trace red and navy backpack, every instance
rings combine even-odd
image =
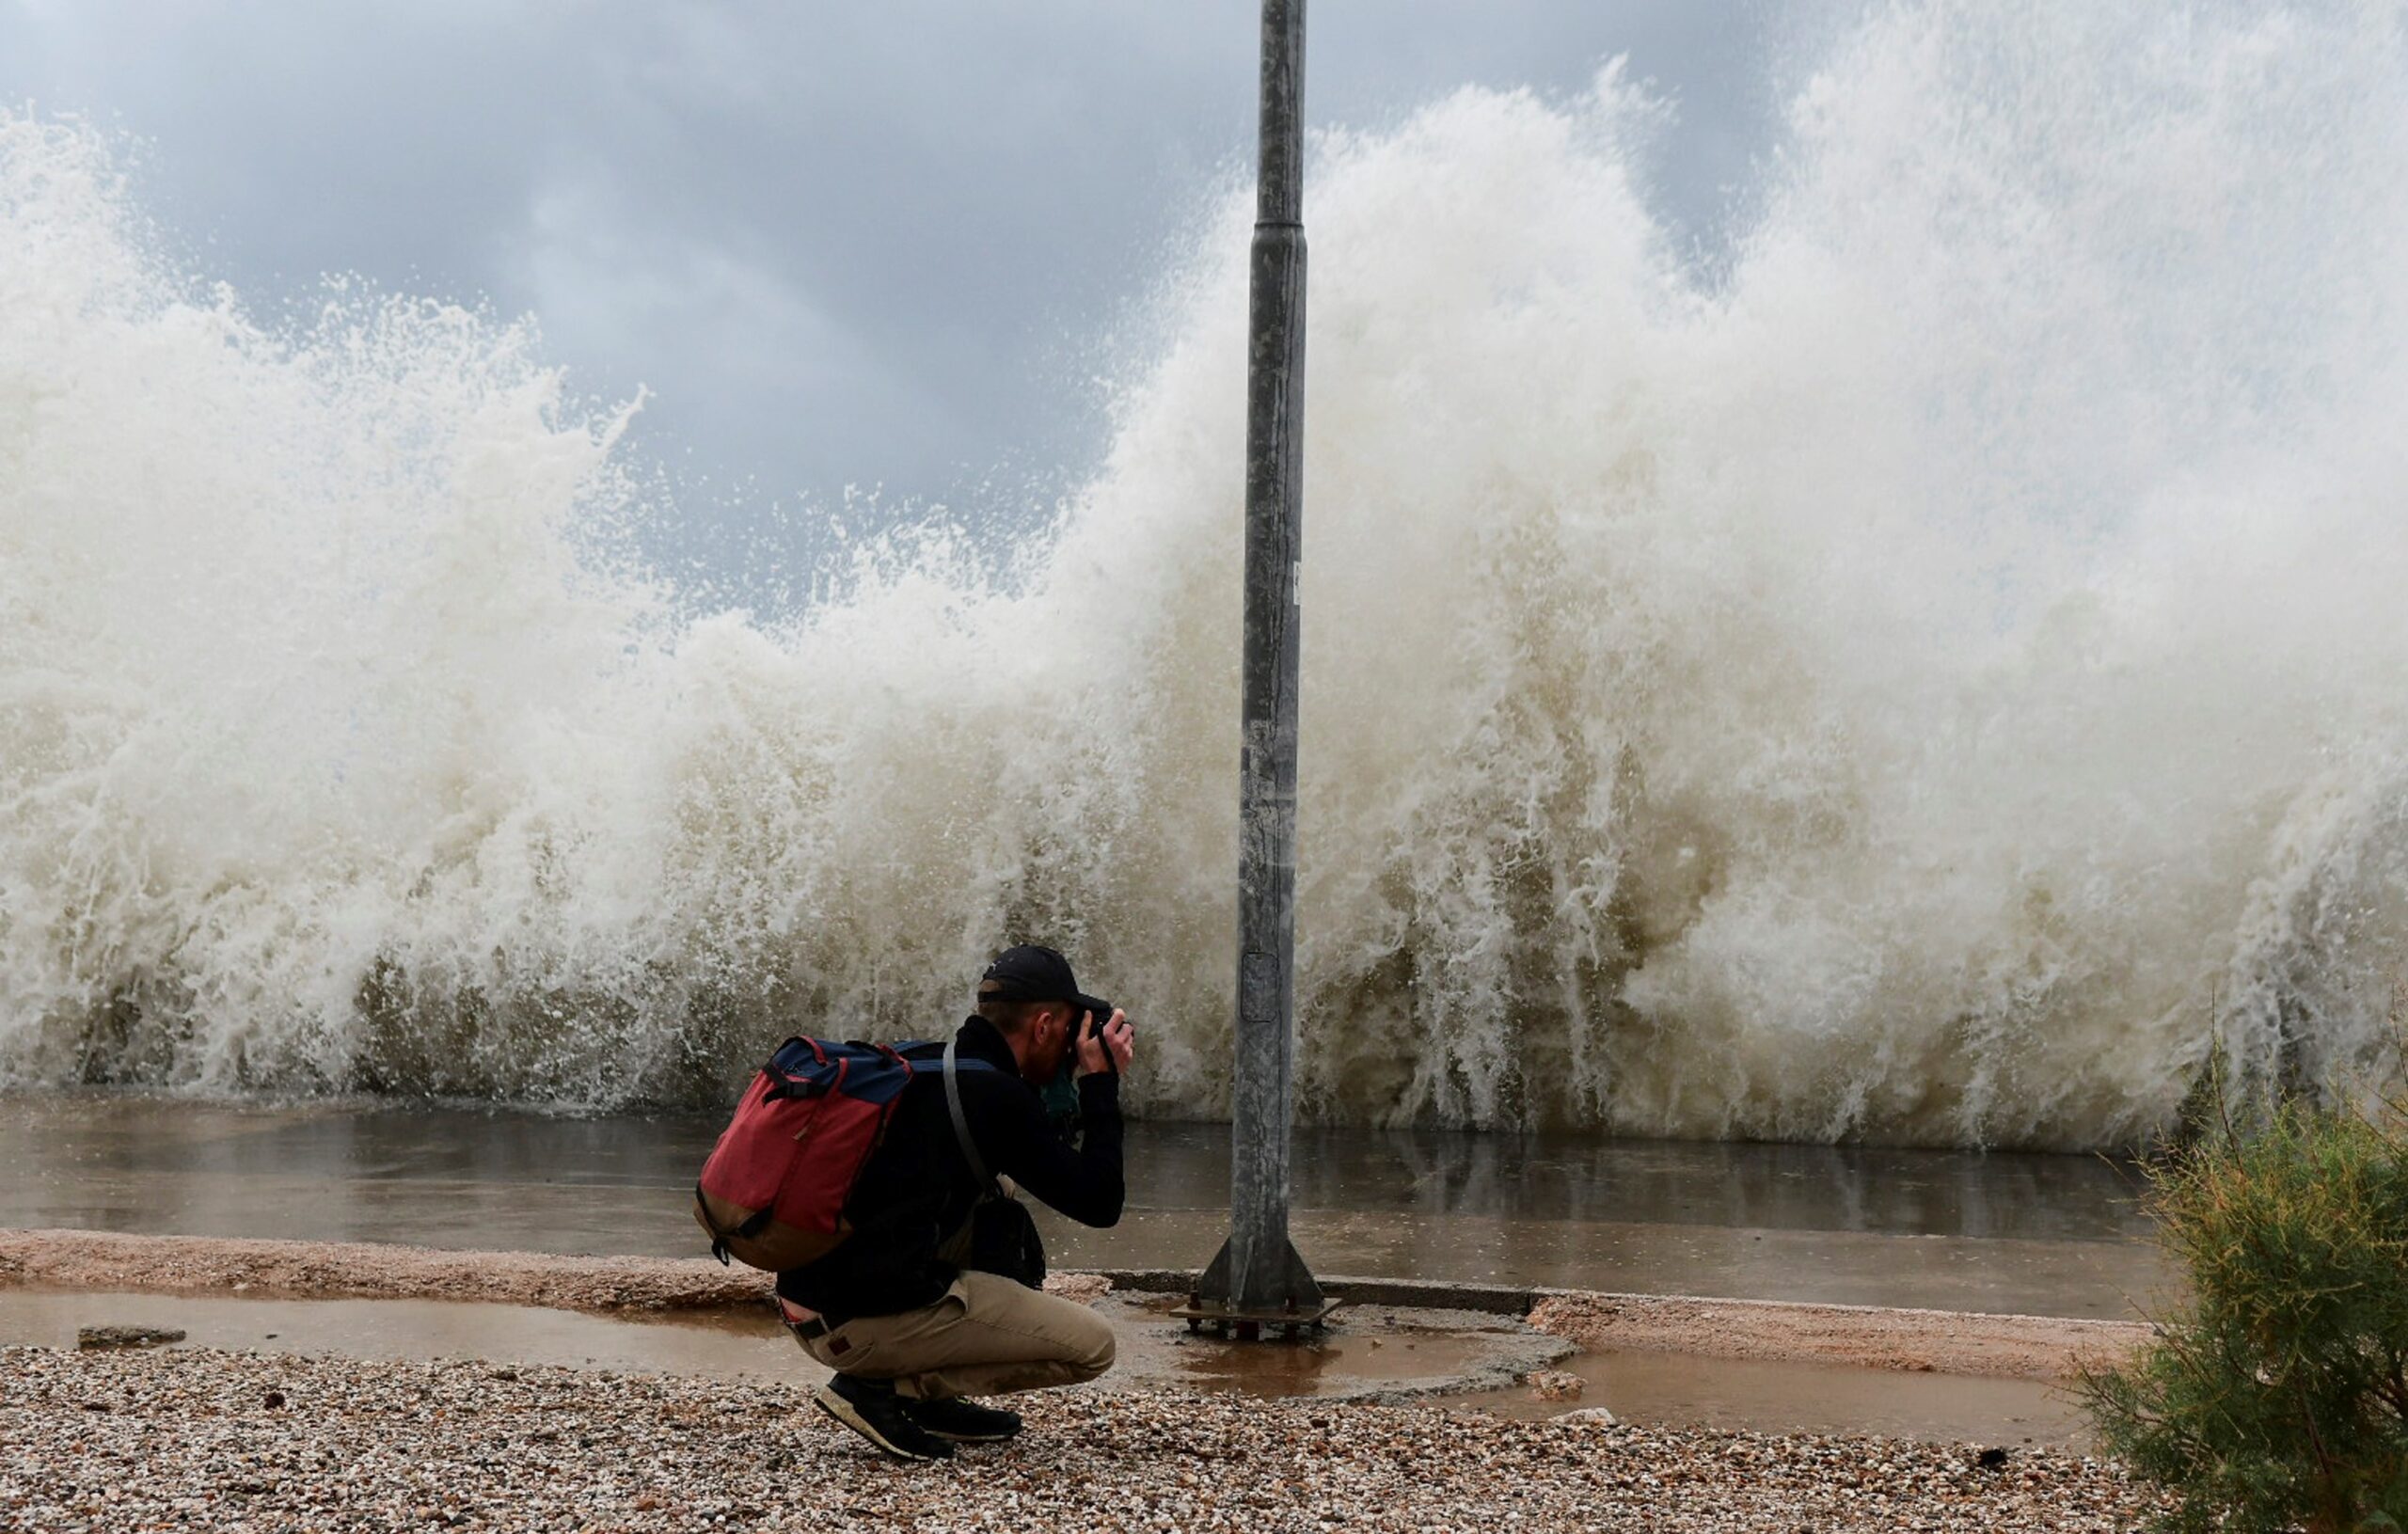
[[[722,1264],[732,1258],[772,1273],[816,1261],[851,1234],[844,1209],[864,1165],[880,1140],[916,1066],[900,1052],[924,1046],[789,1038],[753,1079],[704,1168],[696,1186],[695,1214]],[[993,1068],[981,1061],[958,1060],[963,1067]]]

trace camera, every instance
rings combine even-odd
[[[1113,1004],[1099,998],[1101,1009],[1089,1013],[1082,1020],[1078,1036],[1083,1039],[1091,1025],[1095,1035],[1101,1044],[1103,1029],[1110,1020],[1116,1009]],[[1107,1045],[1104,1049],[1105,1070],[1117,1074],[1117,1064]],[[1130,1021],[1124,1016],[1123,1022]]]

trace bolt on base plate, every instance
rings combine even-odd
[[[1251,1249],[1255,1254],[1243,1272],[1235,1271],[1242,1249],[1235,1232],[1189,1291],[1186,1305],[1168,1313],[1185,1321],[1191,1333],[1207,1330],[1244,1341],[1259,1340],[1267,1327],[1293,1339],[1307,1330],[1323,1331],[1339,1303],[1326,1297],[1298,1253],[1282,1233],[1258,1238]]]
[[[1168,1315],[1185,1321],[1189,1333],[1230,1336],[1242,1341],[1255,1341],[1273,1332],[1291,1340],[1301,1336],[1308,1330],[1317,1333],[1326,1331],[1332,1315],[1343,1302],[1323,1299],[1309,1306],[1290,1305],[1267,1309],[1244,1309],[1226,1304],[1203,1301],[1192,1292],[1186,1304],[1169,1310]]]

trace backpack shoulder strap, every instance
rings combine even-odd
[[[958,1143],[972,1170],[976,1186],[983,1192],[992,1186],[993,1181],[975,1146],[968,1125],[958,1083],[956,1043],[948,1039],[944,1047],[943,1061],[944,1088],[953,1127]],[[969,1064],[985,1068],[993,1068],[974,1060]]]

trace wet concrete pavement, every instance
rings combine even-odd
[[[1296,1240],[1322,1273],[2111,1318],[2162,1287],[2129,1169],[2097,1158],[1496,1136],[1465,1133],[1301,1131],[1295,1151]],[[0,1225],[621,1255],[694,1256],[702,1247],[687,1209],[692,1178],[721,1125],[693,1116],[565,1118],[515,1112],[318,1102],[275,1109],[96,1092],[0,1099]],[[1195,1268],[1211,1258],[1226,1227],[1227,1130],[1220,1126],[1132,1124],[1128,1140],[1130,1214],[1104,1233],[1045,1222],[1056,1267]]]

